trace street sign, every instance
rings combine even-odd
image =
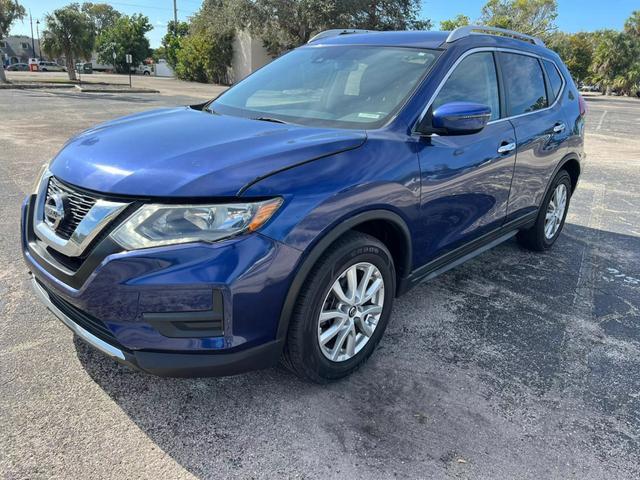
[[[126,63],[128,64],[129,76],[129,85],[131,89],[131,73],[132,55],[130,54],[126,54]]]

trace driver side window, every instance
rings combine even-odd
[[[496,68],[492,52],[479,52],[468,56],[458,65],[446,81],[432,105],[432,110],[435,111],[439,106],[451,102],[473,102],[489,106],[491,110],[490,120],[500,119],[500,107]]]

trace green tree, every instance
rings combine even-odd
[[[552,32],[556,30],[555,21],[557,17],[557,0],[489,0],[482,9],[480,22],[485,25],[504,28],[547,39]]]
[[[76,80],[75,69],[75,59],[90,59],[95,41],[93,23],[87,14],[81,11],[78,4],[71,4],[65,7],[55,10],[51,14],[47,14],[45,18],[45,30],[43,34],[43,49],[48,55],[53,57],[64,56],[68,74],[70,80]]]
[[[640,40],[640,9],[632,12],[631,16],[626,20],[624,27],[624,31],[628,34],[634,36]]]
[[[605,93],[609,94],[614,88],[625,94],[631,94],[640,82],[640,44],[635,37],[626,33],[609,30],[596,32],[596,42],[591,69],[593,80],[604,88]]]
[[[634,94],[640,97],[640,9],[632,12],[631,16],[626,21],[624,27],[624,31],[631,39],[635,53],[635,57],[626,73],[623,75],[623,79],[621,83],[627,85],[629,89],[629,94]]]
[[[445,20],[440,23],[440,29],[443,31],[452,31],[459,27],[469,25],[470,21],[469,17],[464,15],[460,14],[453,19]]]
[[[121,13],[108,4],[104,3],[96,3],[86,2],[82,4],[81,10],[89,16],[94,26],[95,35],[98,36],[105,30],[114,26],[117,19],[121,17]]]
[[[153,59],[156,63],[161,59],[165,59],[166,61],[166,51],[164,46],[161,46],[155,49],[152,49],[152,53],[151,55]]]
[[[429,30],[432,26],[430,20],[420,18],[422,0],[352,0],[345,2],[336,2],[338,10],[339,19],[347,22],[342,25],[333,25],[329,28],[338,28],[344,25],[356,28],[376,30]]]
[[[8,35],[10,28],[14,21],[21,19],[26,15],[25,9],[14,0],[0,0],[0,39],[4,38]],[[4,70],[4,59],[0,59],[0,83],[6,83],[6,78]]]
[[[96,46],[99,62],[107,64],[114,64],[116,71],[121,73],[128,72],[129,67],[126,62],[126,54],[132,54],[133,67],[137,65],[150,56],[151,52],[148,40],[145,35],[153,28],[149,22],[148,17],[140,14],[135,14],[130,16],[123,15],[116,20],[113,26],[104,30],[98,38]],[[115,62],[113,58],[114,51],[116,55]]]
[[[177,24],[173,21],[169,21],[167,31],[161,42],[164,49],[164,54],[167,61],[170,66],[175,69],[177,62],[177,54],[181,47],[181,41],[189,32],[189,23],[179,21]]]
[[[196,33],[182,38],[181,47],[177,52],[177,62],[175,71],[178,78],[205,83],[215,83],[222,84],[227,83],[228,67],[231,63],[233,51],[232,46],[233,37],[228,34],[214,38],[207,36],[202,33]]]
[[[247,28],[255,35],[262,39],[267,50],[271,55],[275,56],[306,43],[312,36],[321,31],[334,28],[355,28],[377,30],[430,29],[431,21],[419,18],[421,0],[352,0],[348,1],[328,0],[239,0],[209,0],[206,4],[225,3],[236,13],[232,16],[236,21],[236,26],[241,29]]]
[[[204,0],[202,4],[201,8],[191,20],[191,30],[200,33],[214,34],[233,33],[237,29],[247,29],[252,14],[254,0]]]
[[[556,32],[548,38],[547,46],[558,53],[569,70],[572,76],[577,83],[583,82],[587,80],[590,74],[590,68],[593,56],[594,44],[592,34],[584,32],[573,34],[568,34],[560,32]]]

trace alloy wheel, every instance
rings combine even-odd
[[[325,297],[318,321],[317,337],[320,348],[324,356],[332,362],[343,362],[352,358],[368,343],[376,328],[383,310],[384,302],[384,280],[380,271],[375,265],[367,262],[362,262],[350,266],[340,274]]]
[[[567,205],[567,186],[563,183],[559,183],[556,187],[548,205],[547,211],[545,217],[544,232],[546,240],[551,240],[556,234],[559,229],[563,219]]]

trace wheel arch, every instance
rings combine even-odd
[[[311,270],[327,248],[347,232],[353,230],[369,234],[377,238],[387,246],[393,258],[396,269],[396,293],[402,278],[409,276],[412,266],[412,247],[410,230],[401,216],[389,210],[380,209],[366,211],[353,216],[339,223],[326,233],[309,248],[309,252],[299,264],[284,302],[279,321],[276,338],[281,339],[285,338],[288,332],[289,322],[299,293]]]
[[[571,178],[571,192],[573,193],[576,189],[581,172],[581,168],[580,163],[575,156],[570,156],[562,162],[560,169],[566,170],[569,174]]]
[[[571,194],[575,191],[581,172],[581,166],[578,155],[574,153],[569,153],[559,162],[553,173],[548,181],[547,190],[546,188],[545,193],[549,188],[554,179],[560,170],[564,169],[568,172],[571,179],[572,187]]]

